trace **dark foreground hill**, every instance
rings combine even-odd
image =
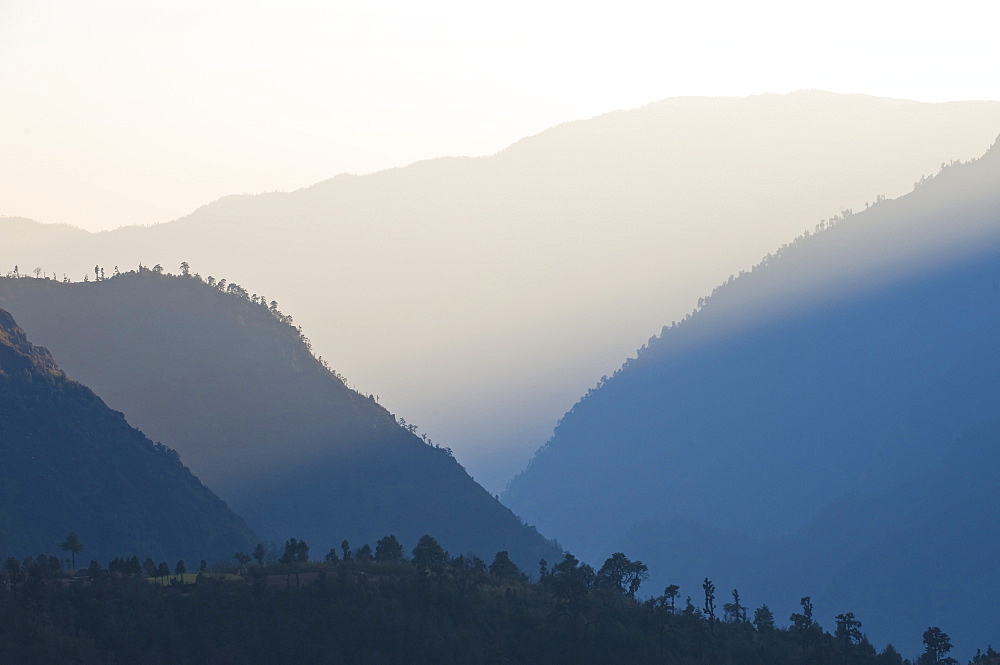
[[[7,311],[0,310],[0,533],[2,555],[54,554],[69,532],[77,532],[84,547],[81,557],[104,561],[116,556],[140,556],[173,561],[182,558],[227,558],[254,543],[254,536],[241,519],[236,516],[181,463],[176,452],[146,438],[86,387],[65,377],[46,349],[32,345]]]
[[[933,593],[896,593],[902,587],[936,589],[935,574],[946,580],[970,570],[986,573],[1000,523],[982,493],[984,481],[971,471],[996,467],[988,445],[970,448],[963,471],[942,475],[957,439],[996,419],[1000,390],[1000,153],[996,146],[978,161],[951,166],[901,199],[885,201],[794,243],[718,289],[696,313],[656,338],[566,414],[550,440],[509,488],[507,504],[572,550],[594,559],[617,547],[671,572],[659,581],[679,583],[690,592],[704,576],[716,576],[721,588],[738,582],[761,593],[786,588],[783,579],[809,580],[817,607],[894,617],[935,612],[968,627],[993,610],[977,595],[947,603]],[[865,495],[864,509],[832,508]],[[894,488],[916,482],[908,500],[900,500]],[[785,609],[798,599],[788,589]]]
[[[430,444],[377,403],[376,396],[364,396],[349,388],[309,352],[308,341],[274,305],[263,304],[234,284],[208,284],[193,276],[171,276],[144,269],[92,282],[69,284],[32,278],[0,280],[0,302],[18,314],[25,328],[56,353],[70,374],[86,381],[147,432],[178,450],[193,470],[251,523],[261,537],[278,544],[291,536],[306,541],[318,557],[347,538],[354,547],[392,533],[407,547],[425,533],[433,533],[453,554],[471,551],[485,557],[506,549],[521,566],[533,567],[542,556],[551,560],[559,551],[474,482],[447,450]]]
[[[460,557],[429,566],[406,563],[320,563],[249,567],[246,577],[220,580],[213,573],[163,586],[134,575],[98,575],[94,580],[65,585],[53,580],[20,575],[0,586],[0,621],[10,637],[0,641],[0,662],[53,665],[120,662],[150,665],[233,665],[315,663],[346,665],[468,665],[506,663],[569,665],[624,663],[632,665],[789,665],[843,663],[862,665],[909,665],[892,646],[875,646],[862,634],[874,624],[845,613],[837,625],[823,629],[803,614],[792,623],[772,613],[765,604],[755,608],[721,590],[712,593],[714,609],[702,609],[666,593],[642,601],[630,597],[630,587],[607,562],[598,572],[569,556],[532,584],[507,565]],[[948,633],[940,633],[938,653],[972,652],[974,644],[948,641]],[[919,664],[958,662],[921,658]],[[633,564],[620,553],[611,563]],[[902,652],[914,657],[923,647]]]

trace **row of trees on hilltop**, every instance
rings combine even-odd
[[[146,274],[193,279],[221,292],[229,294],[260,307],[267,312],[276,320],[293,328],[301,341],[309,351],[313,351],[311,341],[303,332],[301,326],[295,327],[293,316],[282,313],[276,300],[268,300],[264,294],[251,293],[240,285],[225,278],[218,279],[210,275],[203,279],[200,273],[192,272],[189,262],[180,263],[178,275],[166,271],[160,263],[150,268],[140,263],[136,269],[122,272],[116,264],[108,277],[105,268],[95,264],[92,281],[89,274],[84,275],[82,282],[98,282],[110,280],[127,275],[142,275]],[[9,279],[31,278],[16,265],[10,270],[5,275]],[[39,266],[32,271],[36,279],[55,280],[55,272],[51,277]],[[345,381],[344,377],[330,367],[328,363],[320,356],[315,356],[318,361],[341,381]],[[71,279],[64,274],[60,281],[64,283],[73,283]]]
[[[62,560],[56,556],[41,554],[18,559],[12,556],[7,557],[0,572],[0,587],[12,587],[29,582],[37,584],[46,579],[56,579],[65,575],[73,575],[77,577],[86,577],[93,580],[106,575],[129,576],[144,576],[151,579],[163,580],[172,575],[182,576],[188,572],[186,563],[179,559],[172,568],[164,560],[158,564],[151,558],[147,558],[141,564],[138,556],[112,558],[105,569],[95,560],[91,560],[86,569],[77,570],[75,556],[85,550],[84,544],[75,532],[70,532],[58,548],[69,553],[71,558],[67,560]],[[204,573],[207,569],[207,561],[201,560],[197,571]],[[64,568],[64,564],[68,564],[68,568]]]
[[[185,261],[180,264],[180,277],[191,278],[205,283],[209,286],[223,292],[233,294],[243,299],[265,307],[279,321],[290,325],[294,322],[292,316],[283,314],[278,308],[278,303],[272,299],[269,303],[265,295],[251,294],[241,286],[224,278],[218,279],[212,276],[203,279],[199,273],[192,273],[189,263]],[[114,266],[111,276],[106,276],[105,268],[95,264],[93,282],[104,281],[129,274],[153,273],[157,275],[178,276],[164,270],[162,264],[157,264],[150,268],[140,263],[136,270],[121,272],[118,266]],[[30,277],[19,270],[19,266],[15,265],[13,270],[6,272],[5,277],[13,279]],[[55,279],[55,272],[51,278],[41,267],[37,267],[32,271],[37,279]],[[61,281],[72,284],[73,280],[64,275]],[[81,281],[86,282],[92,281],[88,273]]]
[[[208,568],[203,560],[193,581],[186,581],[187,566],[180,560],[174,568],[135,556],[114,558],[104,570],[95,563],[69,583],[58,558],[42,555],[24,561],[30,572],[9,557],[0,589],[0,622],[13,638],[0,641],[0,662],[64,662],[231,663],[314,662],[318,654],[342,663],[491,663],[495,662],[755,664],[956,665],[949,636],[936,626],[923,633],[924,653],[909,661],[890,644],[878,653],[862,631],[862,623],[851,611],[837,615],[833,634],[823,630],[814,618],[812,599],[805,596],[785,627],[779,626],[766,604],[751,612],[734,588],[720,609],[714,584],[705,578],[698,607],[689,595],[679,604],[680,588],[671,584],[659,595],[640,600],[638,593],[647,576],[647,565],[616,552],[597,570],[568,553],[551,568],[543,559],[533,582],[500,550],[489,565],[473,554],[450,556],[432,535],[422,536],[407,555],[400,541],[391,535],[353,550],[346,540],[318,561],[310,560],[310,546],[295,537],[286,541],[280,558],[270,562],[265,545],[235,555],[237,565]],[[81,540],[72,533],[60,547],[74,555],[84,550]],[[999,655],[990,646],[971,662],[993,664]]]

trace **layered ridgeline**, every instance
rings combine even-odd
[[[338,368],[366,391],[377,391],[444,445],[457,448],[475,476],[494,489],[502,488],[560,416],[598,375],[612,371],[653,330],[682,313],[719,282],[818,221],[848,208],[859,210],[879,195],[898,196],[943,162],[980,156],[1000,129],[1000,104],[989,102],[930,104],[814,91],[740,98],[677,98],[560,126],[519,142],[492,157],[439,159],[362,177],[343,175],[296,192],[227,197],[172,223],[96,234],[0,219],[0,270],[41,271],[80,280],[95,266],[177,265],[186,260],[208,274],[236,279],[281,302],[311,334],[319,354],[338,357]],[[490,460],[489,450],[511,451]]]
[[[995,147],[977,161],[949,166],[899,199],[885,201],[793,243],[722,286],[691,316],[664,331],[566,413],[551,438],[510,486],[505,500],[514,510],[574,551],[595,560],[615,545],[650,564],[672,570],[663,577],[695,592],[706,574],[768,589],[797,572],[819,593],[837,569],[850,571],[830,588],[866,591],[865,602],[890,604],[887,591],[875,583],[861,590],[845,580],[877,580],[874,570],[841,569],[867,548],[900,539],[933,532],[934,517],[945,519],[941,534],[974,518],[957,510],[951,520],[923,503],[895,502],[898,511],[855,510],[839,522],[822,520],[808,531],[798,532],[834,501],[890,488],[939,469],[953,443],[972,428],[996,419],[1000,386],[1000,200],[1000,150]],[[895,575],[913,585],[928,584],[921,569],[903,567],[932,550],[918,548],[892,561]],[[941,492],[964,495],[982,490],[982,479],[962,483],[950,476]],[[982,544],[950,543],[972,558],[983,553]],[[990,540],[998,525],[993,516],[979,535]],[[808,554],[789,545],[802,540],[817,544]],[[994,463],[973,457],[966,468]],[[853,539],[841,527],[853,521]],[[844,538],[859,548],[845,551]],[[976,520],[996,514],[975,512]]]
[[[504,549],[525,570],[534,570],[541,556],[553,561],[559,551],[472,480],[446,449],[427,443],[379,404],[376,397],[359,395],[311,354],[307,341],[286,315],[234,284],[205,282],[193,276],[173,276],[146,269],[91,282],[67,284],[41,278],[0,279],[0,304],[16,313],[26,330],[57,354],[67,371],[90,385],[150,435],[178,450],[193,470],[251,524],[261,537],[279,544],[290,536],[306,541],[318,557],[347,539],[356,547],[393,533],[407,548],[425,534],[433,535],[452,553],[474,552],[485,559]]]
[[[176,452],[160,444],[154,444],[86,387],[67,378],[45,348],[32,345],[9,313],[0,309],[0,532],[0,556],[53,555],[70,531],[78,534],[83,547],[80,557],[105,562],[111,558],[135,556],[169,560],[229,559],[233,552],[252,546],[255,538],[242,519],[235,515],[181,463]]]

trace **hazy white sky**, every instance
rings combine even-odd
[[[743,95],[811,88],[922,100],[1000,99],[999,50],[994,32],[1000,10],[978,0],[944,3],[856,0],[819,4],[775,0],[668,3],[626,0],[587,10],[581,3],[515,0],[487,5],[453,0],[342,2],[295,0],[158,1],[1,0],[0,9],[0,213],[96,229],[171,220],[225,194],[294,189],[343,172],[368,172],[434,156],[488,154],[555,124],[679,95]]]

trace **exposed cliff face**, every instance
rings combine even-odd
[[[255,539],[245,523],[181,464],[177,453],[148,439],[128,424],[121,413],[110,410],[91,390],[65,377],[45,348],[33,345],[8,312],[0,309],[0,458],[0,541],[3,555],[53,554],[67,533],[74,530],[85,544],[83,559],[95,559],[103,563],[114,556],[131,555],[161,559],[228,558],[236,551],[250,547]]]

